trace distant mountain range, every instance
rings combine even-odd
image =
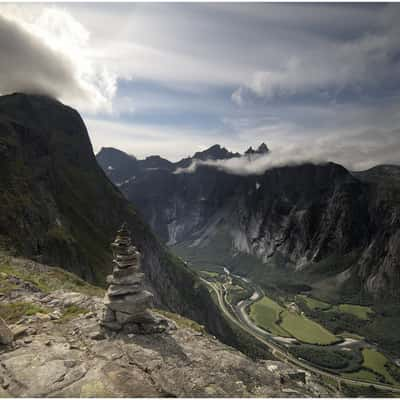
[[[148,171],[155,170],[163,170],[172,172],[180,168],[186,168],[195,160],[205,161],[208,160],[225,160],[245,156],[249,157],[254,155],[258,156],[267,154],[269,150],[265,143],[261,143],[255,151],[251,146],[245,151],[243,155],[237,152],[233,153],[217,144],[203,151],[195,153],[192,157],[188,157],[176,162],[172,162],[157,155],[149,156],[142,161],[133,156],[111,147],[101,149],[97,155],[97,161],[109,177],[117,186],[121,186],[143,175]]]
[[[204,165],[191,174],[173,174],[178,167],[187,167],[195,160],[224,159],[242,156],[216,145],[174,164],[157,156],[139,160],[113,148],[103,148],[97,156],[98,162],[109,177],[140,211],[144,218],[161,239],[179,253],[195,263],[211,262],[228,265],[235,270],[268,285],[271,280],[284,284],[300,282],[309,285],[314,291],[334,299],[346,299],[350,301],[379,301],[385,298],[399,300],[400,293],[400,166],[379,166],[363,172],[351,172],[339,165],[332,163],[317,165],[307,164],[269,169],[263,175],[235,176]],[[243,156],[269,152],[268,147],[263,143],[256,150],[248,149]]]

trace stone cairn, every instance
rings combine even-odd
[[[153,294],[143,288],[143,284],[144,274],[140,271],[141,261],[141,255],[131,243],[130,233],[125,223],[118,232],[115,240],[112,244],[114,259],[113,261],[114,265],[113,273],[106,278],[109,285],[104,301],[104,308],[100,323],[101,326],[112,331],[122,331],[126,333],[156,333],[164,331],[168,325],[167,321],[154,315],[149,309],[152,305],[153,299]]]

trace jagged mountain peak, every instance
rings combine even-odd
[[[265,154],[269,152],[270,151],[267,145],[264,142],[260,144],[256,150],[251,146],[246,150],[244,154],[246,155],[257,154]]]
[[[233,153],[228,150],[224,147],[218,144],[216,144],[212,146],[205,150],[200,152],[196,152],[193,157],[193,159],[204,160],[211,159],[215,160],[222,159],[227,159],[235,157],[239,157],[241,155],[238,153]]]
[[[263,142],[262,142],[258,148],[257,151],[260,153],[268,153],[269,151],[269,149],[267,145]]]

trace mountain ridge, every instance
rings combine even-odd
[[[399,167],[379,166],[371,170],[362,172],[350,172],[338,164],[330,163],[320,165],[306,163],[296,166],[277,167],[267,170],[263,175],[242,177],[224,172],[205,166],[190,174],[173,174],[167,171],[149,171],[134,182],[121,186],[122,193],[141,210],[144,217],[163,241],[171,245],[179,244],[194,253],[209,254],[216,253],[214,260],[221,258],[220,249],[214,247],[224,244],[224,251],[231,254],[223,259],[232,262],[240,254],[253,256],[267,266],[276,257],[285,259],[293,272],[304,271],[305,276],[309,272],[314,281],[316,273],[327,284],[335,268],[337,283],[330,284],[341,288],[351,298],[361,291],[365,298],[400,298],[398,287],[400,283],[399,265],[400,261],[399,230],[396,221],[400,221],[399,192],[397,181]],[[338,259],[323,271],[319,265],[333,259]],[[237,272],[246,273],[245,268]]]
[[[96,155],[97,160],[103,167],[107,164],[107,168],[103,168],[111,180],[115,183],[122,184],[131,177],[133,172],[143,173],[148,169],[158,169],[172,171],[182,168],[187,168],[196,160],[204,161],[213,160],[226,160],[234,158],[239,158],[245,156],[264,155],[270,152],[265,143],[261,143],[256,150],[251,147],[242,154],[238,152],[232,152],[218,144],[213,145],[204,150],[196,152],[191,156],[187,157],[175,162],[172,162],[158,155],[154,155],[148,156],[144,159],[139,159],[120,150],[112,147],[102,147]],[[115,178],[115,170],[122,174],[120,178]],[[127,165],[121,165],[121,162],[125,163]],[[119,183],[115,179],[120,179]]]

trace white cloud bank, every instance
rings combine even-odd
[[[204,166],[211,167],[230,174],[246,176],[247,175],[262,175],[266,170],[282,166],[303,164],[307,162],[316,163],[322,163],[325,161],[318,155],[311,157],[306,153],[305,149],[301,149],[285,148],[260,156],[251,156],[253,157],[244,156],[237,158],[218,160],[194,160],[188,168],[179,168],[174,172],[175,174],[188,173],[195,173],[199,167]]]
[[[0,94],[6,94],[18,91],[49,95],[87,112],[102,111],[111,111],[111,103],[116,91],[116,78],[104,68],[100,67],[93,61],[88,44],[90,36],[88,31],[66,11],[54,8],[43,8],[37,13],[33,7],[32,14],[28,11],[6,6],[0,7]]]
[[[195,160],[186,168],[179,168],[173,173],[177,174],[186,173],[195,173],[199,167],[206,166],[234,175],[261,175],[267,170],[278,167],[298,165],[306,163],[321,164],[329,162],[334,162],[342,165],[350,170],[358,171],[367,169],[379,164],[398,164],[398,156],[400,148],[400,131],[397,129],[393,131],[364,131],[353,134],[344,142],[340,141],[336,136],[317,139],[310,141],[304,141],[302,145],[289,143],[274,147],[266,155],[249,157],[245,156],[224,160]],[[381,143],[377,143],[377,136]]]

